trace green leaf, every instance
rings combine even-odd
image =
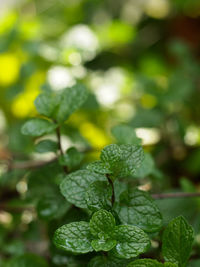
[[[87,208],[86,196],[86,192],[91,183],[95,182],[96,181],[106,181],[106,180],[105,176],[86,170],[81,170],[74,172],[66,176],[60,185],[60,189],[62,194],[67,200],[68,201],[78,207],[83,208]]]
[[[172,263],[165,263],[163,264],[157,261],[158,260],[148,259],[138,259],[140,260],[136,260],[128,264],[127,267],[177,267],[177,265]]]
[[[83,159],[83,153],[79,152],[75,147],[72,147],[68,149],[65,154],[60,156],[59,161],[60,165],[66,166],[65,165],[70,169],[72,169],[80,164]]]
[[[108,163],[104,162],[106,163],[104,163],[100,161],[94,161],[96,162],[91,162],[93,163],[88,164],[87,168],[88,170],[96,172],[102,174],[110,174],[113,172],[108,168],[110,167]]]
[[[40,136],[51,132],[56,129],[57,125],[47,120],[39,118],[35,118],[28,121],[23,125],[21,130],[22,134],[26,135],[35,136]]]
[[[111,207],[111,203],[112,189],[108,182],[100,181],[96,181],[90,185],[86,193],[86,200],[88,208],[93,211],[96,211],[100,209],[106,209]]]
[[[192,245],[194,238],[194,232],[192,228],[182,216],[180,216],[172,220],[166,228],[163,235],[163,244],[162,248],[164,259],[169,262],[178,263],[178,266],[182,267],[186,266],[186,264],[189,258],[191,251]]]
[[[108,251],[112,249],[112,248],[116,246],[117,243],[116,240],[112,240],[108,239],[108,240],[103,239],[99,239],[97,240],[93,240],[91,243],[91,244],[95,251]]]
[[[104,237],[105,238],[110,237],[114,229],[115,225],[115,219],[111,213],[107,211],[102,209],[94,213],[90,221],[90,230],[93,235],[98,237],[100,238]]]
[[[162,216],[157,206],[154,201],[148,193],[137,189],[133,189],[128,192],[126,191],[121,194],[120,198],[120,202],[116,207],[115,209],[122,223],[127,224],[134,225],[139,227],[145,231],[148,232],[154,232],[159,230],[162,226]]]
[[[92,238],[91,237],[89,223],[82,221],[78,222],[74,222],[64,225],[57,229],[54,235],[53,241],[56,246],[57,247],[62,249],[68,251],[75,253],[87,253],[93,251],[93,249],[91,245],[91,242]]]
[[[63,122],[68,119],[70,115],[82,106],[82,105],[86,100],[88,96],[88,93],[85,87],[81,84],[77,84],[73,86],[64,90],[61,96],[61,100],[59,105],[57,113],[56,118],[59,122]]]
[[[34,102],[36,108],[39,113],[45,116],[49,117],[53,117],[53,115],[59,103],[60,99],[60,95],[52,92],[44,92],[39,95]]]
[[[114,136],[119,144],[129,144],[136,145],[141,144],[141,139],[137,137],[137,136],[133,128],[126,125],[118,125],[114,127],[111,130],[112,135]]]
[[[142,253],[146,252],[147,250],[150,246],[150,242],[149,238],[145,232],[139,228],[135,226],[129,225],[118,225],[120,226],[116,226],[113,234],[113,238],[117,240],[117,244],[115,248],[113,250],[114,254],[120,258],[124,258],[129,259],[129,258],[136,257]]]
[[[136,171],[134,175],[134,177],[139,178],[144,178],[151,174],[152,174],[152,173],[154,169],[154,161],[151,155],[152,154],[146,153],[144,153],[144,159],[141,164],[139,168]]]
[[[57,142],[50,140],[44,140],[40,141],[40,142],[36,144],[35,148],[36,152],[40,153],[55,152],[58,150],[58,146]]]
[[[26,253],[28,254],[26,254],[12,258],[6,265],[6,267],[39,267],[47,267],[48,265],[46,261],[41,257],[37,255]]]
[[[41,198],[37,205],[37,211],[40,218],[47,220],[51,220],[57,218],[59,218],[65,214],[69,209],[71,205],[68,203],[66,201],[61,195],[57,195],[57,194],[55,195],[48,195]]]
[[[125,259],[120,259],[115,257],[107,256],[109,257],[101,256],[97,256],[95,257],[89,262],[88,267],[126,267],[128,262],[129,262],[129,261]]]
[[[101,160],[104,164],[107,163],[109,167],[108,168],[112,173],[114,177],[123,177],[131,175],[135,175],[134,174],[136,170],[140,166],[144,156],[144,154],[141,146],[135,145],[122,145],[113,144],[106,146],[102,151],[100,156]]]

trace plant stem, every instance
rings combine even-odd
[[[59,125],[56,129],[56,133],[58,141],[58,145],[60,153],[63,157],[64,153],[64,152],[62,148],[61,139],[60,129]],[[67,166],[63,166],[63,168],[66,174],[68,173],[68,169]]]
[[[109,176],[109,174],[106,175],[106,176],[110,185],[111,185],[112,190],[112,194],[111,201],[113,207],[115,200],[115,198],[114,185],[112,180]]]
[[[159,199],[174,198],[179,198],[183,197],[181,198],[192,197],[200,197],[200,192],[192,193],[178,192],[174,192],[176,193],[168,193],[152,194],[152,197],[155,199]]]

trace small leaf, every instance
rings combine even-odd
[[[22,127],[22,131],[21,129],[22,134],[26,135],[35,136],[39,136],[52,132],[57,126],[57,125],[47,120],[38,118],[37,118],[27,121]]]
[[[61,96],[61,100],[60,103],[56,117],[59,122],[63,122],[68,119],[70,115],[82,106],[82,105],[86,100],[88,96],[88,93],[85,87],[81,84],[77,84],[73,86],[64,90]]]
[[[141,144],[141,139],[137,137],[137,136],[133,128],[129,126],[125,125],[118,125],[114,127],[113,127],[111,131],[112,134],[116,139],[119,144],[129,144],[136,145]]]
[[[163,254],[165,260],[173,263],[177,263],[178,265],[182,267],[186,266],[186,264],[189,258],[191,251],[192,245],[194,238],[194,232],[192,228],[182,216],[180,216],[172,220],[166,228],[163,235],[163,244],[162,248]]]
[[[106,209],[111,207],[111,203],[112,189],[108,182],[100,181],[96,181],[90,185],[86,193],[86,200],[88,208],[93,211],[96,211],[100,209]]]
[[[106,180],[105,176],[92,172],[85,170],[80,170],[75,172],[74,172],[66,176],[60,185],[60,189],[62,194],[67,200],[68,201],[78,207],[83,208],[87,208],[86,196],[86,192],[91,183],[95,182],[96,181],[106,181]]]
[[[134,175],[134,177],[139,178],[144,178],[153,173],[154,169],[154,161],[151,155],[152,154],[146,153],[144,155],[144,159],[141,164],[139,168],[136,171]]]
[[[108,168],[112,173],[114,177],[125,177],[130,175],[134,175],[136,169],[140,166],[144,156],[144,154],[141,146],[133,145],[120,145],[112,144],[107,146],[102,150],[101,155],[101,157],[100,155],[101,160],[104,164],[107,163],[109,167]]]
[[[122,223],[133,225],[140,227],[142,229],[147,232],[154,232],[159,230],[162,226],[162,216],[157,206],[154,201],[148,193],[137,189],[135,189],[128,192],[126,191],[120,195],[120,202],[115,208]]]
[[[148,259],[140,259],[136,260],[128,264],[127,267],[177,267],[177,265],[172,263],[165,263],[163,264],[157,261],[158,260]]]
[[[112,172],[109,168],[109,164],[101,162],[102,161],[97,161],[93,162],[89,164],[88,164],[87,168],[88,170],[96,172],[102,174],[111,174]]]
[[[52,92],[44,92],[39,95],[34,102],[36,108],[39,113],[45,116],[49,117],[53,117],[53,115],[55,111],[57,106],[58,106],[60,99],[60,95]]]
[[[83,153],[79,152],[75,147],[72,147],[68,149],[64,155],[60,156],[59,161],[60,165],[66,166],[65,165],[70,169],[72,169],[80,164],[83,159]]]
[[[56,246],[57,247],[67,251],[70,251],[74,253],[78,253],[82,254],[83,253],[87,253],[91,251],[93,251],[93,249],[90,243],[91,243],[91,237],[89,223],[82,221],[78,222],[73,222],[62,226],[56,230],[53,241]]]
[[[111,250],[114,246],[115,247],[117,242],[115,241],[117,240],[111,240],[99,239],[97,240],[93,240],[91,243],[91,244],[95,251],[107,251]]]
[[[99,237],[100,239],[103,237],[105,238],[110,237],[115,226],[115,219],[111,213],[107,211],[102,209],[94,213],[90,221],[90,230],[93,235]]]
[[[50,140],[44,140],[40,141],[40,142],[36,144],[35,148],[36,152],[40,153],[55,152],[58,150],[58,146],[57,142]]]
[[[115,232],[114,230],[113,238],[117,240],[117,244],[113,251],[115,255],[121,258],[125,258],[128,259],[134,257],[136,257],[142,253],[146,252],[147,250],[150,246],[150,242],[149,238],[145,232],[139,228],[135,226],[129,225],[120,225],[115,227]]]

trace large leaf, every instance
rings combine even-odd
[[[77,84],[69,88],[67,88],[63,91],[57,113],[56,118],[59,122],[62,122],[68,119],[70,115],[82,106],[82,105],[86,100],[88,96],[88,93],[85,87],[81,84]]]
[[[108,182],[100,181],[96,181],[90,185],[86,193],[86,200],[88,208],[93,211],[96,211],[100,209],[106,209],[111,207],[111,203],[112,189]]]
[[[117,244],[113,251],[115,255],[121,258],[125,258],[128,259],[134,257],[136,257],[142,253],[144,253],[150,246],[150,242],[149,238],[145,232],[139,228],[135,226],[129,225],[119,225],[121,226],[116,226],[113,236],[113,238],[117,240]]]
[[[100,238],[104,237],[105,238],[111,236],[113,230],[115,226],[115,219],[111,213],[107,211],[102,209],[94,213],[90,221],[90,230],[93,235],[98,237]]]
[[[66,176],[62,182],[61,181],[60,188],[61,192],[66,199],[71,203],[78,207],[83,208],[87,208],[86,196],[86,192],[91,183],[95,182],[96,181],[106,181],[106,178],[102,175],[86,170],[80,170],[75,172],[74,172]]]
[[[128,192],[126,191],[120,195],[120,203],[116,206],[116,210],[121,221],[123,223],[137,226],[147,232],[153,232],[157,231],[161,228],[162,224],[162,216],[157,206],[154,201],[148,193],[137,189],[133,189],[135,190],[131,190]]]
[[[113,176],[118,177],[123,177],[131,175],[134,175],[136,169],[140,166],[144,156],[143,151],[141,146],[135,145],[122,145],[112,144],[107,146],[102,150],[101,155],[100,157],[102,162],[107,165],[107,167],[112,173]]]
[[[80,253],[80,254],[89,252],[94,250],[92,249],[91,242],[92,238],[91,237],[89,223],[82,221],[78,222],[74,222],[64,225],[57,229],[54,235],[53,239],[54,243],[57,247],[67,251],[70,251],[74,253]]]
[[[157,261],[158,260],[148,259],[140,259],[136,260],[128,264],[127,267],[177,267],[177,265],[172,263],[164,263],[164,264]]]
[[[191,252],[192,245],[194,238],[194,233],[192,228],[182,216],[179,216],[171,221],[165,230],[163,236],[163,243],[162,250],[165,260],[173,263],[177,263],[179,265],[178,266],[182,267],[186,266],[188,260]]]
[[[137,137],[137,136],[133,128],[129,126],[125,125],[117,125],[111,129],[112,134],[116,139],[119,144],[130,144],[134,145],[141,144],[141,139]]]
[[[35,136],[39,136],[52,132],[55,128],[56,130],[57,125],[47,120],[39,118],[35,118],[28,121],[22,126],[22,134],[26,135]]]

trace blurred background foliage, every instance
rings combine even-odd
[[[12,267],[12,259],[26,253],[34,253],[49,259],[51,250],[51,266],[78,266],[79,262],[52,247],[47,238],[60,223],[58,218],[52,218],[53,211],[47,216],[41,211],[52,202],[51,208],[55,210],[62,205],[63,199],[52,185],[58,184],[60,179],[57,175],[60,170],[58,166],[52,165],[27,174],[26,170],[16,168],[6,173],[7,162],[23,162],[29,160],[47,160],[52,158],[52,153],[39,154],[35,151],[33,138],[22,136],[20,130],[21,126],[27,118],[37,115],[33,102],[37,95],[43,90],[52,90],[57,91],[72,85],[77,81],[82,81],[88,88],[90,92],[89,98],[80,111],[76,112],[65,125],[62,142],[65,149],[74,145],[81,150],[87,151],[82,166],[98,157],[102,147],[115,141],[110,129],[117,124],[125,124],[131,126],[142,141],[145,151],[151,153],[155,162],[147,160],[153,167],[151,173],[147,173],[133,182],[142,188],[154,192],[180,191],[191,192],[200,191],[200,157],[200,39],[200,0],[44,0],[9,0],[0,2],[0,174],[1,197],[0,212],[0,265],[9,261]],[[195,228],[196,234],[194,255],[200,253],[200,200],[195,199],[163,200],[158,201],[164,216],[165,223],[177,215],[183,214]],[[50,221],[48,231],[43,220],[38,219],[32,204],[38,203],[47,191],[51,193],[51,197],[45,200],[39,214]],[[67,222],[87,215],[76,211],[70,211],[62,221]],[[35,257],[35,266],[46,266],[42,259]],[[70,208],[65,205],[65,210],[60,210],[60,216]],[[190,266],[199,266],[199,261],[193,261]],[[33,255],[27,254],[27,259],[32,259]],[[59,197],[55,203],[55,195]],[[80,266],[84,266],[82,258]]]

